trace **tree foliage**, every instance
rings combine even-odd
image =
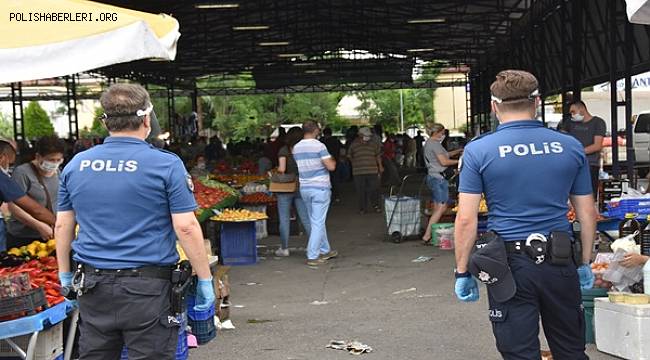
[[[338,116],[337,109],[338,103],[343,96],[343,93],[311,93],[307,94],[232,96],[211,96],[201,98],[203,115],[205,123],[218,131],[224,139],[242,139],[246,137],[266,137],[280,124],[302,123],[306,120],[314,120],[319,122],[324,126],[330,126],[336,131],[348,126],[347,122]]]
[[[13,139],[14,135],[13,122],[11,118],[3,113],[0,112],[0,137],[6,139]]]
[[[41,107],[39,103],[35,101],[31,101],[25,109],[24,112],[24,125],[25,135],[27,139],[34,139],[46,136],[54,135],[55,131],[52,123],[46,111]]]
[[[401,90],[384,90],[356,92],[356,94],[363,103],[357,108],[363,116],[369,118],[372,123],[379,124],[388,132],[397,132],[400,128],[401,123],[400,114],[400,91],[402,92],[403,101],[404,125],[405,129],[413,125],[424,125],[429,121],[435,121],[434,100],[434,89],[405,89]],[[416,81],[418,82],[435,79],[439,73],[439,69],[434,66],[425,66]]]

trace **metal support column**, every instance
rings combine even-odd
[[[618,116],[617,85],[617,50],[618,46],[617,39],[617,33],[618,29],[617,20],[617,5],[618,1],[608,1],[609,24],[608,28],[609,32],[608,45],[610,51],[609,55],[610,101],[611,131],[613,142],[617,141],[618,135]],[[612,146],[612,173],[615,178],[619,178],[620,174],[619,159],[618,146]]]
[[[545,49],[545,32],[540,30],[546,25],[542,22],[541,24],[535,24],[533,27],[533,40],[532,49],[534,52],[533,56],[535,64],[535,71],[537,72],[539,84],[538,88],[540,95],[541,105],[541,117],[542,123],[546,126],[545,106],[546,92],[546,59],[547,55]]]
[[[632,73],[633,51],[633,31],[631,23],[625,18],[625,34],[624,41],[625,63],[625,115],[626,137],[626,151],[627,175],[632,184],[636,189],[636,179],[634,176],[634,154],[633,139],[632,108],[633,102],[631,77]]]
[[[478,75],[478,131],[476,131],[476,135],[481,134],[483,127],[483,122],[485,119],[485,115],[484,117],[485,110],[483,107],[485,103],[484,99],[485,97],[484,90],[485,92],[485,86],[482,85],[485,83],[485,72],[481,71]]]
[[[25,139],[24,126],[22,86],[21,82],[16,83],[11,83],[11,94],[12,102],[13,118],[14,138],[17,142]]]
[[[472,111],[471,109],[472,105],[471,94],[471,86],[469,77],[469,73],[466,73],[465,79],[466,79],[465,83],[466,109],[466,131],[470,131],[470,124],[472,115]]]
[[[568,53],[569,55],[568,46],[570,45],[566,36],[562,36],[561,41],[561,92],[562,110],[563,118],[567,117],[569,110],[568,87],[567,88],[568,74],[569,63],[568,60]],[[566,24],[570,23],[570,20],[567,7],[566,2],[562,1],[560,10],[562,15],[562,23],[560,26],[564,32]]]
[[[577,101],[581,99],[583,63],[584,45],[583,37],[584,39],[584,0],[573,0],[572,3],[573,7],[572,12],[572,55],[573,59],[572,64],[572,90],[572,101]]]
[[[168,125],[171,139],[176,139],[177,135],[176,128],[175,108],[174,93],[173,85],[170,85],[167,89],[167,98],[168,120]]]
[[[477,111],[478,107],[477,102],[478,96],[476,92],[477,85],[476,77],[472,72],[472,76],[470,78],[470,88],[469,86],[471,106],[470,111],[471,115],[468,128],[469,133],[473,136],[475,135],[474,130],[476,122],[477,116]]]
[[[65,76],[66,92],[66,99],[68,111],[69,131],[69,138],[74,140],[78,139],[79,132],[78,127],[77,103],[76,98],[76,74],[71,76]]]

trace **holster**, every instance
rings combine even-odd
[[[574,264],[578,267],[583,264],[582,254],[583,252],[582,242],[581,239],[576,237],[577,238],[574,238],[572,242],[573,258]]]
[[[501,237],[495,231],[491,230],[486,232],[480,237],[479,237],[475,243],[474,251],[478,250],[485,246],[492,241],[495,240],[499,239]]]
[[[551,232],[549,239],[548,250],[551,265],[565,266],[570,264],[574,259],[573,243],[574,243],[572,236],[566,232]]]
[[[188,290],[192,281],[192,268],[188,259],[180,262],[172,272],[172,287],[170,303],[171,303],[171,310],[173,315],[180,315],[185,310],[187,290]]]

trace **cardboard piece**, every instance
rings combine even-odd
[[[281,183],[271,182],[269,188],[269,192],[289,193],[294,192],[296,191],[297,187],[296,183],[295,182],[287,183]]]

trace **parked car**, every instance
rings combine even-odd
[[[640,177],[644,177],[647,175],[650,168],[650,111],[644,111],[635,116],[634,123],[633,144],[635,156],[635,166],[637,167]]]

